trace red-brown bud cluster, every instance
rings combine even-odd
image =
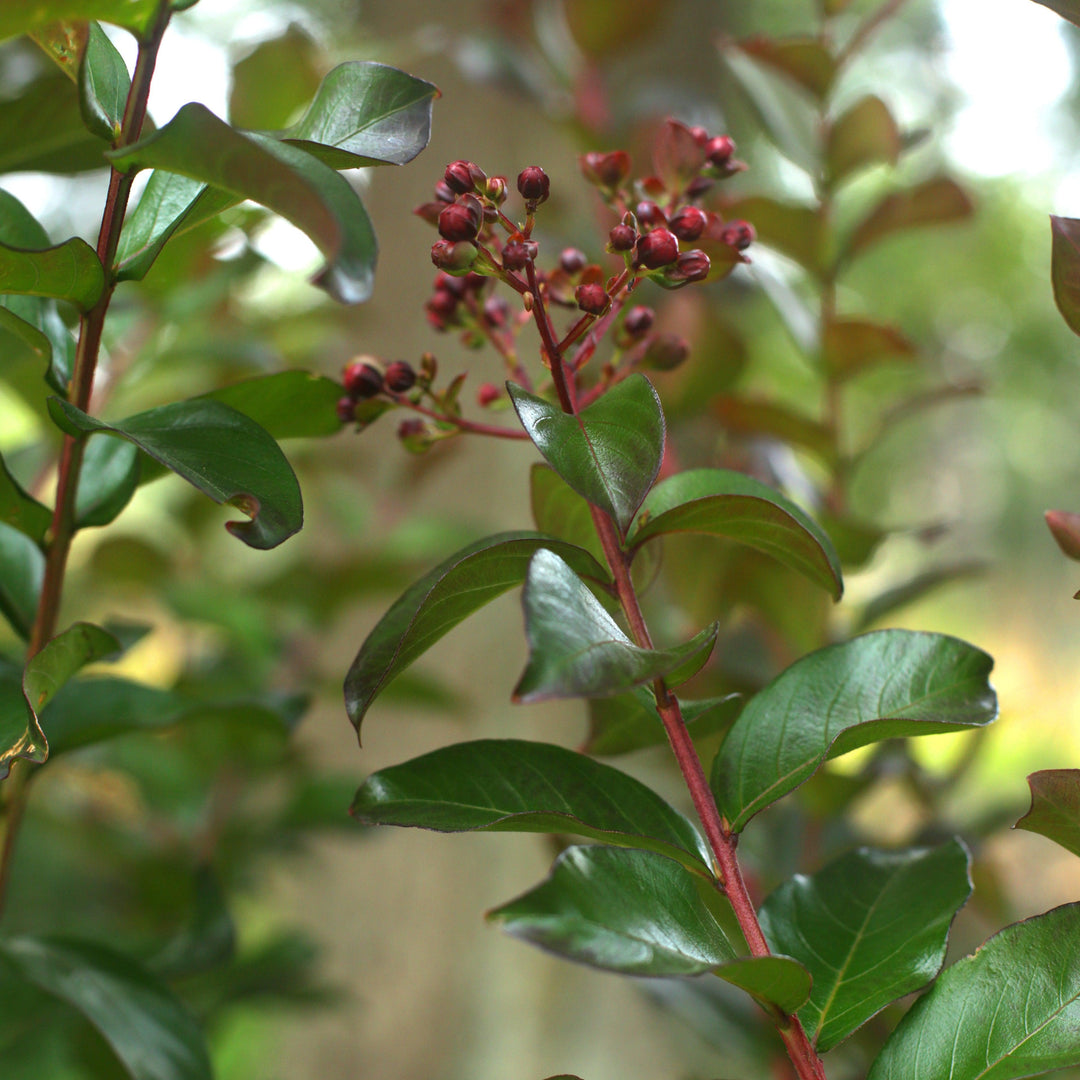
[[[347,394],[354,399],[366,399],[376,396],[383,388],[383,373],[379,366],[369,357],[361,357],[349,363],[343,371],[343,384]]]
[[[672,232],[665,228],[657,228],[640,237],[635,245],[635,263],[650,269],[657,269],[674,262],[679,253],[678,240]]]
[[[706,213],[697,206],[687,205],[679,209],[669,220],[668,226],[679,240],[691,242],[698,239],[704,230],[707,223]]]
[[[440,235],[446,240],[454,243],[475,240],[484,221],[484,207],[478,198],[471,194],[463,194],[441,211],[438,218],[438,227]]]
[[[457,194],[469,193],[483,188],[487,180],[486,173],[471,161],[459,160],[449,164],[446,168],[444,175],[444,181],[449,188]]]

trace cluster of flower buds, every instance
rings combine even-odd
[[[362,404],[380,398],[388,403],[398,396],[406,394],[416,386],[418,377],[412,366],[401,359],[384,365],[378,358],[368,355],[359,355],[352,360],[343,368],[342,383],[345,393],[337,402],[337,414],[342,423],[361,421],[363,409],[357,410]]]

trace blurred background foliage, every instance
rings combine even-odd
[[[649,616],[674,636],[722,613],[725,645],[694,690],[752,689],[804,651],[865,626],[889,624],[957,633],[994,655],[1003,719],[984,736],[945,736],[842,758],[748,833],[744,849],[760,890],[852,843],[912,845],[958,829],[976,851],[976,895],[953,932],[957,956],[1005,923],[1080,897],[1076,862],[1040,836],[1006,829],[1027,808],[1026,772],[1077,763],[1080,722],[1074,567],[1060,557],[1041,520],[1046,507],[1075,508],[1080,459],[1080,350],[1052,305],[1047,217],[1076,160],[1078,75],[1055,111],[1058,139],[1042,172],[1017,155],[1018,132],[991,115],[984,129],[1009,167],[985,176],[949,146],[966,91],[950,79],[950,7],[908,0],[868,38],[825,103],[834,117],[864,93],[879,95],[898,122],[897,154],[825,196],[790,159],[820,149],[822,103],[733,42],[817,33],[816,3],[701,0],[463,0],[459,3],[206,0],[174,21],[150,109],[158,125],[192,97],[256,130],[286,126],[338,61],[382,59],[441,86],[431,147],[410,166],[360,177],[382,247],[375,299],[359,309],[338,308],[305,282],[318,258],[291,227],[246,204],[172,242],[146,279],[116,293],[99,402],[116,417],[258,374],[299,367],[333,378],[359,352],[412,361],[432,349],[445,376],[467,370],[466,409],[483,381],[501,381],[501,362],[427,326],[432,230],[410,212],[457,157],[512,177],[526,164],[542,163],[553,181],[538,227],[550,259],[567,244],[599,257],[607,221],[577,171],[579,152],[626,147],[644,168],[651,136],[665,115],[733,136],[748,167],[723,193],[763,234],[750,266],[704,289],[641,298],[694,347],[685,366],[656,374],[677,465],[735,464],[777,484],[831,525],[848,567],[846,599],[830,609],[793,575],[712,540],[667,544]],[[210,1027],[221,1080],[364,1076],[365,1080],[490,1080],[572,1072],[588,1078],[759,1075],[770,1059],[769,1034],[722,989],[698,981],[634,984],[531,952],[485,927],[479,913],[530,885],[546,868],[552,840],[360,833],[344,812],[366,773],[451,741],[502,734],[581,744],[587,728],[579,706],[510,709],[508,691],[525,655],[516,598],[507,596],[396,682],[367,724],[362,752],[341,707],[340,680],[363,636],[406,583],[458,546],[493,530],[528,526],[531,447],[454,438],[417,457],[397,444],[392,416],[359,434],[338,430],[331,399],[324,415],[297,418],[298,437],[285,444],[305,494],[307,529],[277,551],[251,552],[226,536],[223,513],[173,478],[145,487],[115,525],[77,536],[64,615],[149,625],[113,670],[153,687],[236,702],[160,734],[121,737],[63,755],[37,780],[18,854],[5,930],[68,929],[127,947],[169,978]],[[790,257],[791,229],[770,227],[763,197],[822,210],[828,229],[843,237],[882,195],[949,173],[975,208],[942,227],[897,230],[824,283]],[[60,1015],[47,1045],[20,1037],[28,1001],[4,1001],[5,1077],[113,1077],[115,1067],[85,1027]],[[58,177],[47,146],[40,161],[2,181],[60,236],[96,233],[105,174]],[[54,108],[66,163],[91,168],[70,88],[26,42],[0,51],[0,97]],[[897,329],[911,350],[849,378],[827,377],[810,327],[830,307]],[[46,483],[41,399],[3,388],[0,450],[22,481]],[[1076,32],[1039,7],[1003,1],[987,62],[1021,83],[1041,62],[1010,47],[1010,19],[1080,55]],[[794,428],[738,422],[737,401],[767,401],[828,430],[836,454],[821,453]],[[648,749],[618,763],[680,800],[662,749]],[[828,1063],[835,1080],[861,1075],[867,1061],[858,1038]],[[881,3],[832,3],[840,41]],[[889,1011],[867,1033],[868,1048],[896,1019]]]

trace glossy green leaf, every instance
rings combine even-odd
[[[826,222],[816,207],[782,201],[764,196],[751,196],[734,202],[724,211],[727,219],[740,218],[748,220],[754,227],[759,241],[793,259],[813,274],[822,275],[826,262]]]
[[[555,745],[517,740],[483,740],[449,746],[369,776],[356,794],[350,812],[361,824],[411,826],[450,832],[478,830],[574,834],[616,845],[655,851],[674,859],[694,872],[711,876],[709,850],[693,825],[652,790],[626,774],[581,754]]]
[[[1057,769],[1034,772],[1027,777],[1031,796],[1031,808],[1013,827],[1043,835],[1080,856],[1080,769]]]
[[[578,494],[549,466],[537,463],[530,469],[530,500],[535,525],[538,530],[587,550],[602,564],[604,558],[603,550],[594,525],[588,502]]]
[[[890,1036],[870,1070],[868,1080],[991,1080],[1017,1080],[1080,1064],[1080,905],[1073,903],[1008,927],[989,939],[976,952],[946,969],[926,995],[919,999]]]
[[[5,524],[22,532],[39,544],[51,522],[52,512],[27,493],[12,475],[0,455],[0,524]]]
[[[369,61],[355,61],[339,65],[327,74],[303,118],[294,126],[278,134],[284,139],[295,142],[336,169],[389,163],[402,164],[412,160],[427,145],[430,135],[432,103],[439,92],[434,85],[389,66]]]
[[[0,941],[0,958],[25,980],[78,1011],[99,1031],[131,1080],[212,1080],[213,1072],[202,1030],[171,991],[132,959],[100,944],[56,937],[51,938],[23,936]]]
[[[410,586],[388,610],[365,641],[350,668],[345,681],[346,710],[358,732],[365,713],[376,696],[396,676],[464,618],[512,588],[524,582],[531,557],[540,547],[556,551],[581,573],[601,583],[609,580],[606,571],[585,551],[537,532],[505,532],[486,538],[464,548]]]
[[[49,411],[64,430],[75,432],[106,432],[133,442],[137,447],[219,503],[235,506],[251,517],[251,522],[229,522],[227,530],[253,548],[275,547],[301,528],[304,514],[299,486],[290,466],[277,444],[263,429],[240,413],[216,401],[194,399],[156,408],[111,425],[89,416],[70,404],[51,398]]]
[[[780,38],[759,36],[741,40],[736,44],[739,49],[759,62],[786,76],[809,92],[819,100],[823,100],[828,94],[836,73],[836,61],[819,38],[803,37]]]
[[[0,521],[0,611],[19,635],[27,639],[35,617],[44,572],[45,558],[37,543],[24,532]]]
[[[856,255],[890,234],[915,228],[964,220],[972,215],[974,208],[966,192],[954,181],[946,177],[936,177],[911,188],[886,195],[855,229],[846,246],[847,257]]]
[[[774,955],[770,956],[740,958],[714,969],[714,974],[745,991],[768,1009],[786,1015],[794,1014],[809,998],[811,991],[811,975],[803,965],[790,957]]]
[[[56,302],[48,298],[26,295],[0,296],[0,344],[7,361],[5,374],[10,386],[27,400],[36,413],[45,414],[45,399],[51,387],[54,392],[65,393],[72,371],[75,349],[74,339],[58,312]],[[25,366],[22,381],[19,377],[19,353],[24,354],[31,362]],[[45,381],[40,376],[41,368],[45,368]]]
[[[240,198],[249,198],[276,212],[306,233],[327,258],[327,266],[315,282],[342,303],[358,303],[370,296],[376,253],[374,233],[360,198],[340,175],[302,151],[261,135],[238,133],[202,106],[194,103],[184,106],[166,126],[133,145],[108,154],[118,170],[157,168],[183,175]]]
[[[530,562],[522,597],[529,650],[529,661],[514,691],[514,701],[529,703],[553,698],[603,696],[622,692],[660,677],[673,688],[696,673],[710,657],[719,625],[708,627],[684,645],[664,650],[639,648],[630,641],[569,565],[552,550],[539,549]]]
[[[784,496],[754,478],[730,470],[718,469],[695,469],[676,474],[659,483],[648,495],[628,539],[632,550],[655,536],[678,532],[696,532],[733,539],[765,552],[814,581],[838,600],[842,594],[843,586],[839,561],[828,536],[810,517]]]
[[[936,848],[884,853],[863,848],[840,857],[812,876],[797,875],[780,886],[766,900],[758,916],[772,951],[788,955],[804,964],[813,977],[810,999],[798,1015],[819,1053],[833,1048],[889,1003],[924,986],[936,976],[944,960],[949,930],[954,916],[970,895],[969,856],[962,844],[955,839]]]
[[[719,395],[710,403],[712,410],[725,428],[737,434],[753,436],[768,435],[810,451],[827,464],[834,464],[839,456],[835,436],[824,424],[769,401],[725,395]]]
[[[343,393],[341,385],[333,380],[304,371],[291,370],[242,380],[194,399],[218,401],[249,417],[276,439],[317,437],[337,434],[342,429],[334,407]]]
[[[734,830],[739,832],[756,813],[800,785],[825,761],[872,742],[893,738],[953,731],[987,724],[996,717],[996,698],[987,680],[994,661],[984,652],[964,642],[945,635],[886,629],[812,652],[791,666],[750,700],[726,738],[713,766],[712,784],[720,809]]]
[[[1080,0],[1033,0],[1048,8],[1075,25],[1080,26]]]
[[[626,530],[657,475],[663,453],[665,424],[657,393],[644,375],[636,374],[622,381],[577,415],[564,413],[560,407],[529,393],[511,382],[507,388],[525,430],[553,469],[576,492],[611,515],[622,531]]]
[[[80,106],[84,123],[92,133],[111,143],[119,137],[130,83],[130,78],[125,62],[118,51],[96,22],[91,22],[79,72],[78,82]]]
[[[94,250],[81,238],[75,237],[61,244],[41,250],[28,251],[0,245],[0,293],[52,297],[70,302],[84,312],[95,305],[104,287],[104,273]]]
[[[522,896],[489,912],[488,918],[499,921],[507,932],[572,960],[612,971],[637,975],[688,975],[706,972],[747,952],[730,904],[716,886],[672,860],[653,852],[602,846],[570,847],[557,859],[547,880]]]
[[[830,125],[827,139],[826,160],[831,182],[837,184],[864,168],[878,164],[896,165],[901,149],[901,137],[895,121],[885,103],[875,95],[867,95],[857,101]]]
[[[1080,220],[1051,215],[1052,246],[1051,263],[1051,273],[1054,296],[1058,309],[1073,333],[1080,334]]]
[[[823,357],[827,371],[839,378],[849,378],[879,364],[892,361],[910,361],[917,356],[916,350],[909,340],[894,327],[856,318],[831,319],[825,326],[822,345]]]
[[[127,505],[139,484],[140,470],[139,454],[134,444],[115,438],[102,436],[89,439],[85,450],[76,496],[75,519],[76,527],[103,526],[113,521]]]
[[[589,700],[589,732],[584,748],[587,753],[603,756],[612,756],[651,746],[666,743],[667,737],[651,691],[644,687],[637,687],[629,693]],[[698,738],[724,731],[730,726],[742,705],[742,695],[730,694],[725,696],[698,700],[680,700],[680,710],[692,736]]]

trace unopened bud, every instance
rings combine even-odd
[[[517,179],[517,187],[520,194],[530,203],[536,205],[546,200],[549,194],[550,182],[549,178],[545,171],[539,166],[529,166],[522,170]]]
[[[438,221],[439,232],[443,239],[453,242],[470,241],[476,239],[484,219],[482,203],[473,195],[466,194],[461,196],[441,211]]]
[[[489,382],[481,385],[477,391],[477,403],[482,407],[488,407],[496,401],[502,396],[502,391],[494,384]]]
[[[407,362],[399,360],[393,362],[387,366],[384,376],[384,383],[391,392],[398,393],[404,393],[411,389],[416,381],[416,372]]]
[[[722,169],[730,163],[735,151],[735,143],[728,135],[722,135],[711,139],[704,145],[708,162],[715,167]]]
[[[685,361],[689,355],[690,350],[688,342],[679,335],[665,333],[656,335],[649,343],[641,361],[645,366],[658,370],[672,370]]]
[[[620,223],[614,226],[609,233],[609,242],[612,252],[625,252],[632,249],[637,239],[637,232],[632,226]]]
[[[339,419],[343,424],[352,422],[355,414],[355,407],[356,403],[354,398],[350,396],[343,396],[337,400],[336,409],[337,415]]]
[[[689,205],[681,208],[669,221],[669,227],[679,240],[690,242],[698,239],[704,230],[707,223],[705,212],[696,206]]]
[[[447,274],[460,277],[468,273],[470,268],[476,260],[478,252],[476,245],[472,242],[464,241],[453,243],[446,239],[437,241],[432,247],[431,256],[433,264]]]
[[[583,155],[578,159],[582,173],[589,182],[608,189],[614,189],[629,175],[631,162],[628,153],[620,150],[608,153],[591,152]]]
[[[383,389],[383,375],[381,370],[367,358],[362,357],[350,362],[346,367],[343,374],[343,384],[348,395],[355,399],[365,399],[377,395]]]
[[[538,246],[535,241],[519,240],[508,240],[502,250],[502,262],[505,269],[517,271],[522,269],[535,258],[538,251]]]
[[[649,200],[641,200],[635,208],[635,214],[639,222],[648,229],[662,226],[666,227],[668,223],[665,215],[656,202]]]
[[[636,262],[650,269],[657,269],[674,262],[678,254],[678,241],[674,234],[665,228],[657,228],[638,239],[635,249]]]
[[[485,187],[485,194],[497,205],[501,205],[505,200],[507,196],[508,184],[507,178],[502,176],[496,176],[488,178]]]
[[[1061,551],[1069,558],[1080,561],[1080,514],[1057,510],[1053,510],[1045,512],[1045,519],[1050,530]]]
[[[464,160],[458,160],[447,165],[444,175],[444,181],[451,190],[458,194],[464,194],[473,190],[472,164]]]
[[[755,230],[751,224],[743,220],[736,220],[725,225],[720,233],[720,241],[732,247],[739,251],[743,251],[753,243],[756,238]]]
[[[580,284],[576,289],[574,294],[579,308],[586,313],[599,316],[605,312],[610,304],[610,297],[600,283]]]
[[[655,317],[654,309],[641,305],[636,305],[628,311],[623,322],[623,327],[627,333],[636,337],[642,335],[652,327]]]
[[[565,248],[560,255],[559,262],[560,267],[566,274],[573,275],[579,273],[587,264],[587,258],[583,251],[575,248]]]

